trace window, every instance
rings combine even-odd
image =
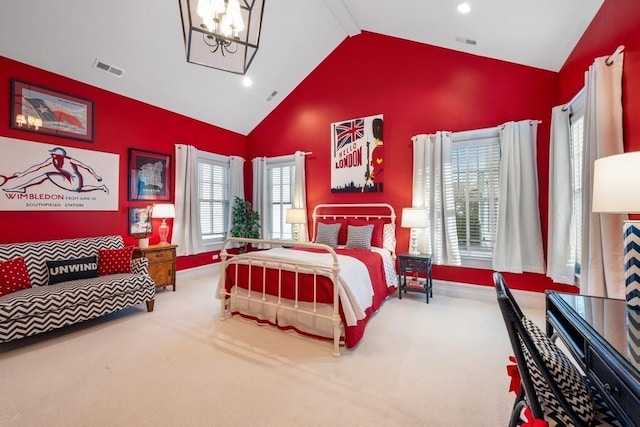
[[[580,275],[580,270],[582,251],[582,233],[583,217],[582,212],[584,143],[584,100],[583,91],[570,103],[570,144],[572,187],[572,211],[570,227],[570,236],[571,240],[569,245],[570,259],[574,266],[576,275]]]
[[[292,207],[295,175],[295,167],[293,162],[286,162],[267,166],[268,186],[271,190],[270,195],[270,204],[271,208],[269,213],[271,222],[271,235],[266,238],[277,240],[292,240],[293,236],[293,232],[292,225],[285,222],[286,214],[287,210]]]
[[[201,230],[203,241],[207,244],[221,243],[225,240],[229,227],[228,221],[229,213],[229,193],[228,184],[229,162],[225,157],[209,153],[199,152],[198,161],[198,174],[197,178],[198,196],[198,206]]]
[[[457,234],[460,253],[462,259],[491,259],[496,236],[498,208],[500,153],[500,145],[497,128],[457,133],[452,134],[452,172]]]

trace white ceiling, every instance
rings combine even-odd
[[[249,89],[242,85],[242,76],[192,64],[186,62],[178,0],[5,0],[0,3],[0,55],[10,58],[246,135],[328,55],[346,38],[363,30],[380,33],[553,71],[559,70],[604,0],[468,0],[473,9],[467,16],[456,12],[457,0],[266,0],[259,50],[247,74],[255,82]],[[91,67],[96,59],[126,70],[120,79]],[[456,42],[456,37],[477,40],[476,46]],[[266,99],[274,90],[279,93],[270,102]]]

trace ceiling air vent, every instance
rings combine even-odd
[[[117,77],[122,77],[124,73],[124,70],[120,68],[113,66],[96,59],[93,65],[94,68],[98,69],[113,75]]]
[[[472,45],[476,45],[477,43],[477,41],[472,39],[470,39],[463,37],[458,36],[454,39],[458,42],[467,44]]]
[[[266,99],[267,101],[271,101],[277,94],[278,92],[274,90]]]

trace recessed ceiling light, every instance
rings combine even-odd
[[[470,12],[471,8],[469,3],[465,2],[458,4],[457,8],[458,12],[462,14],[466,14]]]
[[[249,87],[251,86],[253,82],[252,82],[251,78],[245,76],[243,79],[243,84],[245,87]]]

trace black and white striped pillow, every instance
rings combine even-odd
[[[371,250],[371,241],[374,225],[356,226],[348,225],[348,231],[346,247],[348,249],[362,249]]]

